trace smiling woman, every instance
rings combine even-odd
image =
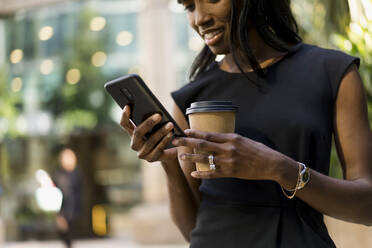
[[[191,27],[203,38],[205,46],[195,60],[191,70],[191,83],[172,93],[174,101],[174,117],[187,136],[171,141],[176,148],[164,149],[169,141],[172,125],[166,125],[149,137],[144,137],[161,119],[159,115],[152,116],[136,127],[130,123],[130,106],[125,107],[120,124],[131,136],[131,148],[137,152],[139,158],[149,161],[161,161],[167,177],[171,212],[174,221],[192,248],[217,247],[249,247],[254,248],[281,247],[290,248],[305,247],[310,248],[335,247],[323,221],[323,214],[351,222],[372,225],[372,187],[372,134],[369,126],[364,91],[358,71],[359,59],[338,51],[326,49],[303,43],[297,32],[297,26],[292,14],[289,0],[187,0],[179,1],[184,7]],[[235,133],[204,132],[189,128],[186,110],[192,103],[202,101],[231,101],[240,108],[236,118]],[[335,141],[344,172],[344,180],[328,177],[332,136]],[[197,171],[194,163],[209,163],[211,171]],[[214,61],[219,54],[225,55],[222,61]]]
[[[204,40],[206,45],[194,62],[190,74],[190,79],[203,72],[211,61],[214,61],[217,54],[226,54],[231,50],[232,56],[238,58],[240,53],[244,52],[246,56],[236,63],[236,68],[242,73],[248,68],[242,68],[244,63],[251,64],[251,68],[261,75],[264,73],[257,60],[260,54],[256,54],[252,51],[252,47],[256,47],[260,44],[251,44],[250,40],[252,35],[257,32],[270,46],[281,52],[287,52],[293,44],[296,44],[302,40],[297,34],[298,28],[291,11],[289,1],[276,2],[272,3],[268,1],[237,1],[215,0],[211,1],[177,0],[180,4],[184,5],[190,25]],[[239,22],[245,23],[247,25],[238,25]],[[196,7],[202,11],[194,11]],[[251,30],[253,26],[255,30]]]

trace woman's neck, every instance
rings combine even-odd
[[[275,63],[285,56],[287,52],[282,52],[278,51],[267,45],[255,29],[251,29],[253,30],[249,34],[250,46],[255,57],[261,68],[267,67]],[[226,71],[235,73],[240,71],[234,60],[232,53],[230,53],[225,55],[224,59],[220,63],[220,68]],[[243,52],[241,51],[236,54],[237,55],[237,59],[244,72],[248,72],[253,71],[253,69],[243,56]]]

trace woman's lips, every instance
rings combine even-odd
[[[209,32],[203,35],[204,40],[207,45],[210,46],[215,44],[222,38],[223,34],[223,29],[217,29],[219,30],[214,30],[216,31]]]

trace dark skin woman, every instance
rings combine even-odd
[[[161,119],[160,115],[154,115],[136,127],[130,122],[130,108],[125,106],[120,124],[131,135],[131,148],[137,152],[139,158],[151,162],[160,161],[167,175],[171,215],[186,240],[191,241],[191,247],[203,247],[203,240],[200,236],[208,236],[208,231],[202,227],[204,213],[201,209],[203,195],[199,188],[203,180],[232,178],[253,181],[273,181],[279,189],[295,189],[302,169],[296,158],[278,150],[269,144],[237,133],[224,134],[203,132],[190,129],[183,110],[175,103],[173,116],[188,137],[173,139],[172,134],[173,123],[169,123],[146,140],[145,136]],[[300,242],[294,241],[298,235],[304,240],[301,247],[334,247],[321,220],[312,226],[311,232],[300,232],[301,224],[288,231],[286,222],[287,214],[289,219],[305,219],[313,213],[327,215],[346,221],[372,226],[372,136],[368,118],[365,94],[362,81],[358,71],[358,62],[351,62],[339,76],[339,84],[329,116],[331,130],[329,137],[333,135],[345,179],[335,179],[313,168],[311,164],[307,164],[311,176],[305,187],[294,192],[295,198],[287,201],[280,190],[276,196],[289,205],[295,202],[294,208],[287,211],[283,205],[276,229],[273,244],[263,243],[259,237],[270,231],[264,228],[260,235],[253,237],[249,247],[299,247]],[[231,0],[181,0],[180,2],[185,8],[190,26],[201,36],[206,46],[196,59],[191,70],[192,80],[208,73],[208,65],[214,61],[216,55],[221,54],[225,55],[216,70],[244,75],[252,72],[259,77],[266,78],[265,69],[275,66],[284,66],[284,62],[305,51],[303,46],[289,57],[290,51],[301,44],[301,39],[297,34],[297,27],[289,8],[289,1],[285,0],[270,1],[266,0],[237,1]],[[195,162],[209,163],[208,155],[194,154],[194,148],[214,154],[215,170],[205,171],[196,171]],[[210,245],[205,247],[236,247],[247,247],[243,240],[222,245],[224,239],[219,237],[221,244],[213,245],[213,241],[204,241]],[[249,206],[241,205],[239,211],[235,211],[233,207],[225,208],[235,213],[248,208],[247,214],[253,211]],[[248,222],[239,225],[244,226],[255,225],[266,217],[268,212],[253,223]],[[234,239],[243,239],[239,236],[249,236],[252,231],[248,228],[244,235],[235,234]],[[173,143],[177,148],[165,149],[169,142]],[[290,215],[300,209],[306,209],[300,214]],[[267,220],[265,226],[272,228],[271,220]],[[329,68],[338,66],[336,60]],[[247,84],[258,84],[247,79]],[[214,238],[221,235],[216,231]],[[318,245],[316,237],[321,237]],[[306,236],[313,241],[307,242]],[[323,229],[318,234],[316,229]],[[242,219],[247,217],[241,213]],[[266,194],[262,191],[257,194]],[[224,234],[229,235],[226,229]],[[197,236],[198,241],[193,243]],[[313,225],[308,221],[309,226]]]

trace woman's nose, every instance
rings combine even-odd
[[[211,15],[210,14],[204,7],[200,6],[197,8],[196,8],[194,13],[195,15],[194,24],[197,26],[203,26],[210,22],[212,19]]]

